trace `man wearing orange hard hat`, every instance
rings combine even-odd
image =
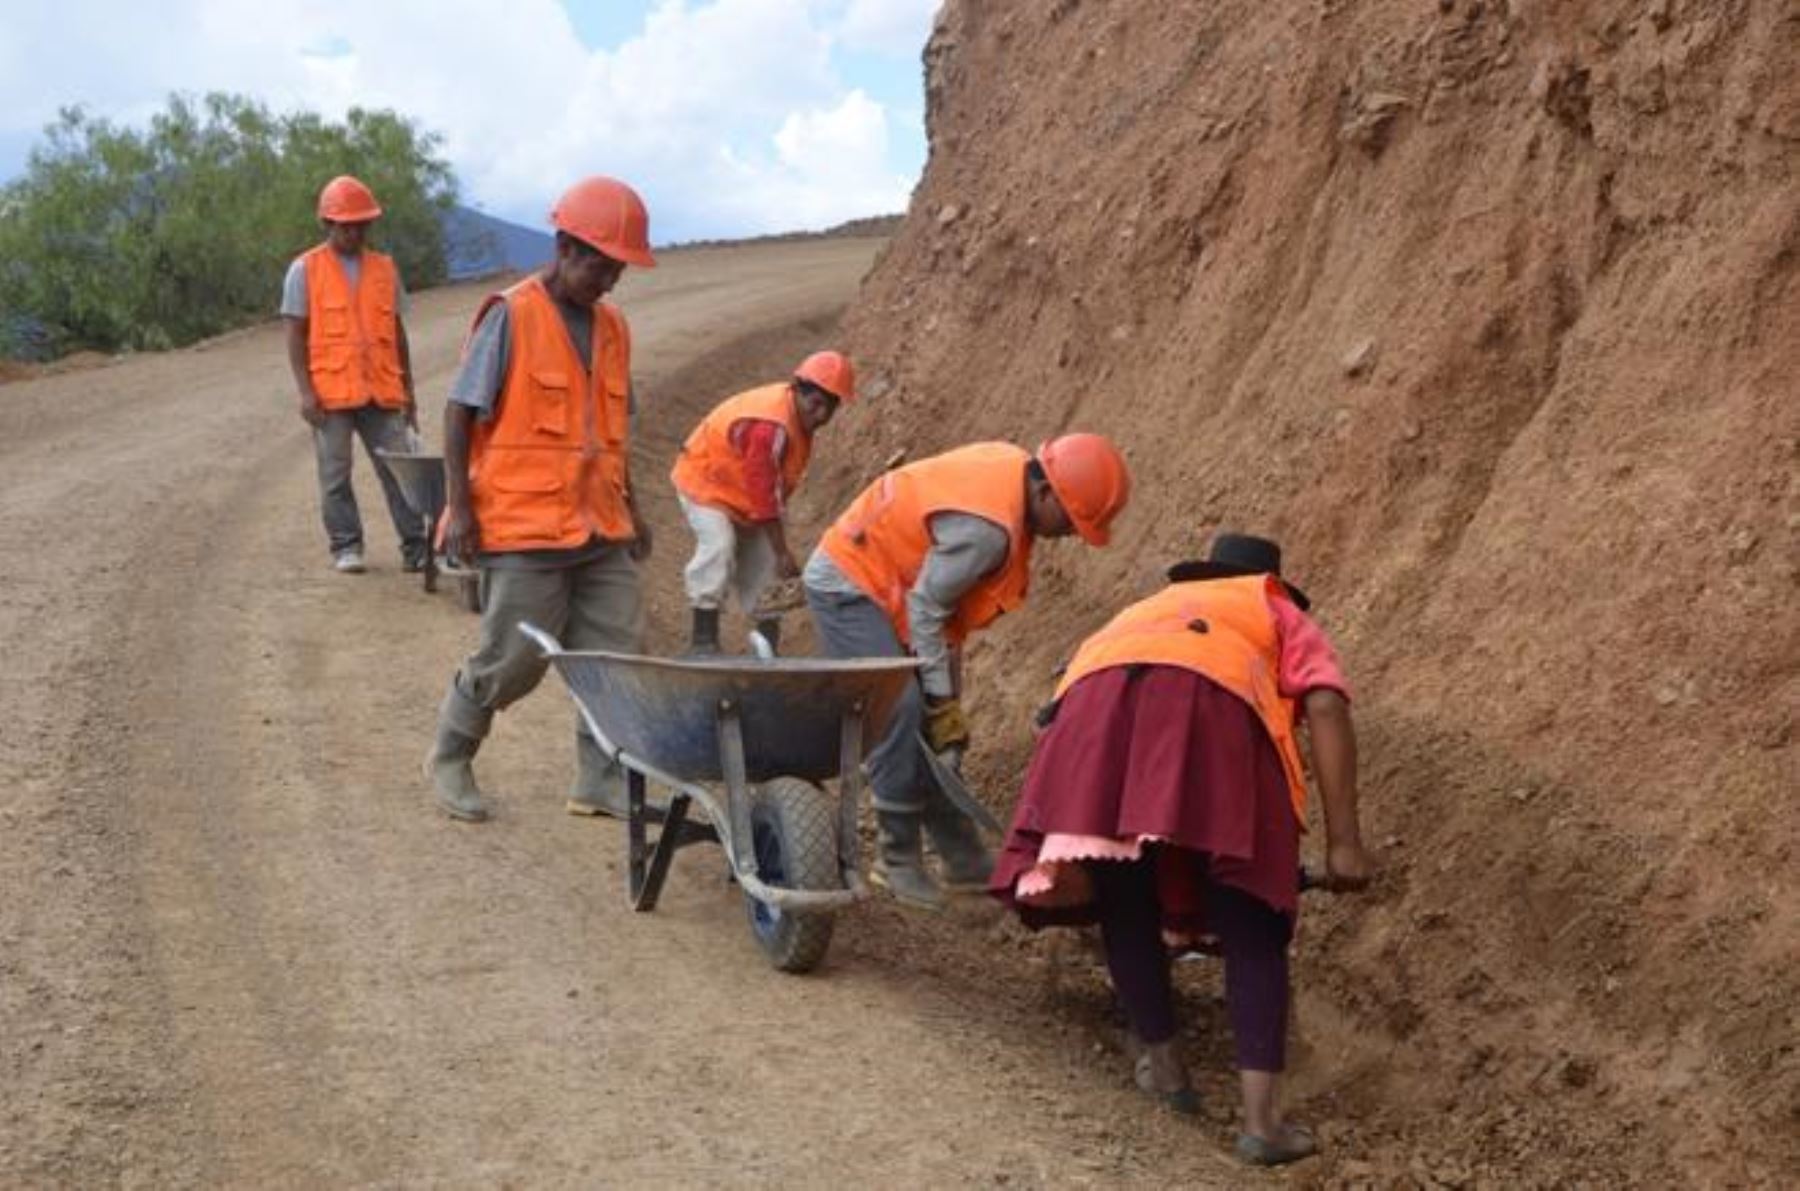
[[[773,578],[795,579],[801,571],[786,537],[785,505],[799,485],[811,455],[813,437],[856,392],[852,363],[838,351],[815,351],[799,364],[790,380],[757,387],[726,400],[705,417],[683,445],[671,475],[682,509],[696,537],[696,549],[685,571],[686,592],[692,611],[691,654],[702,655],[720,652],[720,613],[728,590],[735,591],[741,610],[755,619],[757,629],[772,650],[779,645],[780,613],[760,603]]]
[[[1077,534],[1091,546],[1107,544],[1111,524],[1129,501],[1130,475],[1123,457],[1106,437],[1074,432],[1048,441],[1035,454],[1006,442],[975,443],[889,471],[864,490],[827,531],[803,573],[806,596],[824,651],[834,657],[916,656],[922,664],[918,681],[900,701],[887,734],[866,759],[879,829],[879,849],[873,877],[900,901],[930,909],[942,904],[941,890],[923,868],[923,835],[929,834],[939,857],[944,886],[958,893],[984,890],[994,866],[971,818],[951,800],[919,742],[930,749],[938,765],[957,769],[971,739],[961,704],[959,652],[968,635],[1025,602],[1034,541]]]
[[[327,240],[294,260],[286,273],[280,312],[286,320],[288,356],[300,399],[300,415],[313,430],[323,519],[335,570],[358,574],[366,569],[363,529],[351,479],[355,438],[360,437],[376,471],[402,548],[403,569],[414,572],[424,566],[427,542],[378,450],[407,450],[409,427],[417,427],[409,346],[403,319],[407,297],[393,258],[367,246],[368,226],[383,213],[372,192],[358,179],[344,174],[329,181],[319,195],[317,213]]]
[[[526,620],[551,632],[572,650],[636,651],[641,637],[642,602],[639,563],[651,550],[650,530],[637,511],[627,466],[632,400],[629,326],[617,306],[604,300],[629,266],[653,267],[645,205],[632,187],[609,177],[588,177],[564,192],[549,215],[555,230],[555,259],[540,271],[485,301],[475,320],[445,413],[446,553],[476,562],[481,574],[482,617],[478,644],[455,674],[441,707],[428,769],[440,807],[455,819],[478,822],[489,814],[471,764],[497,712],[530,692],[543,679],[548,663],[517,627]],[[618,813],[624,805],[623,776],[577,721],[577,773],[568,809],[581,814]]]

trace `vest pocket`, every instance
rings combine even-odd
[[[619,447],[626,441],[629,422],[629,399],[625,387],[615,388],[612,377],[606,376],[601,392],[597,431],[600,441],[608,446]]]
[[[351,328],[350,312],[347,305],[333,303],[329,300],[322,300],[319,308],[320,332],[325,337],[335,339],[350,337]]]
[[[311,357],[312,370],[334,373],[344,372],[352,366],[356,354],[352,345],[341,343],[325,343],[313,350]]]
[[[309,369],[315,386],[324,402],[341,404],[346,401],[357,399],[362,395],[351,392],[353,386],[352,373],[356,353],[352,345],[345,343],[328,343],[317,346],[312,350]]]
[[[532,425],[534,430],[562,437],[569,436],[571,417],[571,394],[568,374],[564,371],[533,369],[530,374],[532,398]]]
[[[484,477],[496,491],[537,495],[559,492],[564,486],[563,464],[566,453],[540,450],[521,450],[495,454],[484,469]]]

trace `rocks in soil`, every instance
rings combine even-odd
[[[1345,375],[1353,378],[1365,376],[1372,368],[1375,361],[1376,344],[1372,338],[1362,338],[1354,343],[1341,359],[1340,364]]]

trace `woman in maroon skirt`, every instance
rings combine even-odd
[[[1182,1112],[1197,1111],[1195,1096],[1175,1048],[1176,1031],[1166,937],[1213,939],[1223,954],[1228,1008],[1244,1100],[1239,1157],[1262,1166],[1294,1161],[1317,1151],[1310,1133],[1281,1119],[1276,1082],[1284,1066],[1289,993],[1287,950],[1297,910],[1299,854],[1306,790],[1294,728],[1299,717],[1308,724],[1327,832],[1326,886],[1347,891],[1366,886],[1371,870],[1357,820],[1356,748],[1344,678],[1327,637],[1308,617],[1305,594],[1280,579],[1280,549],[1273,541],[1221,533],[1206,560],[1172,567],[1170,587],[1128,608],[1082,644],[1064,674],[1035,752],[991,889],[1032,927],[1099,923],[1110,974],[1133,1036],[1138,1085]]]

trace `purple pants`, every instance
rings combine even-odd
[[[1284,1069],[1289,999],[1288,944],[1292,930],[1289,918],[1248,893],[1210,880],[1205,889],[1208,924],[1219,939],[1223,953],[1227,1006],[1239,1070],[1279,1072]],[[1086,865],[1096,885],[1100,924],[1110,975],[1123,1012],[1134,1034],[1148,1045],[1168,1041],[1176,1032],[1169,956],[1162,935],[1162,914],[1157,892],[1154,849],[1148,847],[1143,858],[1135,862],[1097,861]]]

